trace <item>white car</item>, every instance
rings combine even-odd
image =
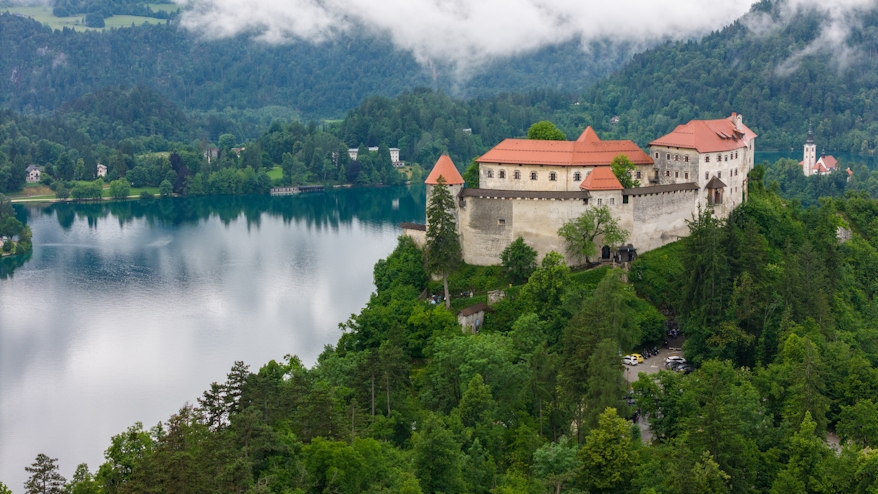
[[[626,365],[635,366],[639,363],[636,357],[629,355],[627,355],[623,357],[623,363]]]
[[[686,361],[683,357],[677,356],[670,356],[666,358],[666,362],[665,367],[668,369],[672,368],[673,366],[677,364],[681,364],[681,365],[686,363]]]

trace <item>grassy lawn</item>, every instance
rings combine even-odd
[[[153,12],[158,12],[164,10],[170,13],[176,12],[180,9],[179,5],[171,3],[158,3],[154,4],[146,4]]]
[[[283,175],[281,167],[277,166],[276,166],[266,172],[268,177],[272,180],[277,180],[281,179]]]
[[[77,31],[96,30],[101,30],[116,27],[127,27],[132,25],[130,24],[140,25],[144,23],[157,24],[166,22],[165,20],[148,17],[134,16],[113,16],[105,19],[106,28],[91,28],[81,25],[85,15],[66,17],[57,17],[53,15],[51,6],[15,6],[13,7],[0,7],[0,12],[9,12],[15,14],[21,14],[30,17],[39,22],[48,26],[53,29],[61,29],[65,27],[71,28]],[[156,11],[156,6],[166,4],[156,4],[151,7]],[[170,12],[169,8],[163,8]]]
[[[34,184],[26,184],[24,188],[20,191],[7,194],[7,197],[12,198],[25,198],[49,196],[54,196],[54,192],[49,187],[39,183]]]

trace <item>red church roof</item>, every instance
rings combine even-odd
[[[446,185],[460,185],[464,184],[464,180],[454,164],[447,154],[443,154],[437,161],[429,175],[425,181],[426,184],[434,185],[438,184],[438,178],[442,176]]]
[[[581,189],[592,191],[603,190],[622,190],[623,187],[611,169],[607,167],[596,167],[583,181],[580,186]]]
[[[650,146],[663,146],[694,149],[701,153],[729,151],[748,146],[749,142],[758,136],[751,130],[742,124],[740,131],[736,130],[734,121],[736,114],[728,118],[713,120],[693,120],[684,125],[680,125],[672,132],[650,143]]]
[[[580,137],[575,141],[560,141],[517,139],[506,139],[476,160],[480,163],[532,164],[545,165],[578,166],[609,166],[613,159],[620,154],[625,155],[633,164],[652,164],[653,160],[631,140],[601,141],[595,132],[591,127],[587,127]]]

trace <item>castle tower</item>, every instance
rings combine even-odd
[[[439,184],[439,176],[441,176],[456,204],[457,198],[464,185],[464,180],[451,159],[447,154],[443,154],[438,160],[429,175],[425,181],[426,187],[426,192],[428,204],[432,193],[433,187]],[[456,223],[459,218],[456,206],[453,212]]]
[[[809,123],[809,128],[808,137],[804,146],[804,155],[802,163],[804,175],[807,177],[811,175],[817,162],[816,151],[816,145],[813,138],[813,134],[810,122]]]

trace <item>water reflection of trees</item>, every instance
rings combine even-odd
[[[30,251],[22,255],[0,258],[0,280],[4,280],[12,277],[14,270],[22,266],[31,259],[33,252]]]
[[[62,229],[70,229],[77,220],[87,221],[89,226],[96,226],[99,220],[110,217],[116,219],[120,225],[139,219],[144,219],[150,224],[165,225],[178,225],[191,224],[217,216],[226,225],[243,217],[249,226],[259,226],[263,215],[282,218],[286,222],[303,222],[309,227],[334,229],[355,219],[364,223],[378,225],[396,224],[407,221],[424,221],[425,207],[425,186],[346,189],[279,197],[263,196],[229,196],[167,199],[144,201],[131,201],[100,203],[68,203],[26,208],[23,215],[27,219],[36,216],[55,214]]]

